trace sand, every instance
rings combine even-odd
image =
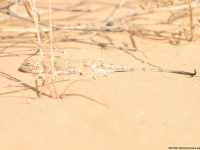
[[[153,40],[142,37],[151,37],[161,39],[165,39],[171,37],[179,27],[175,26],[159,25],[155,26],[138,26],[130,28],[124,28],[125,31],[121,33],[113,32],[101,32],[97,35],[92,37],[91,41],[116,45],[126,47],[136,47],[140,49],[139,51],[120,50],[115,48],[103,47],[70,41],[54,40],[61,50],[65,51],[67,55],[60,53],[56,53],[56,57],[63,57],[71,59],[97,59],[101,58],[105,60],[116,64],[132,66],[139,68],[155,68],[159,67],[164,69],[181,70],[191,72],[196,68],[197,72],[196,76],[192,77],[185,75],[167,73],[147,72],[129,72],[107,73],[108,78],[99,76],[97,80],[76,74],[70,75],[61,75],[56,78],[56,86],[60,95],[68,85],[73,82],[79,80],[68,88],[64,99],[56,99],[49,97],[47,90],[40,100],[37,95],[38,90],[34,81],[0,89],[0,150],[38,150],[42,149],[47,150],[64,150],[68,149],[73,150],[84,150],[88,149],[99,150],[131,150],[135,149],[142,150],[146,149],[159,150],[168,149],[168,147],[200,147],[200,120],[200,94],[199,69],[200,63],[199,38],[198,34],[195,41],[190,43],[186,41],[184,35],[181,39],[165,40]],[[79,23],[86,26],[89,21],[107,19],[117,6],[100,3],[88,2],[72,8],[75,9],[87,9],[95,6],[99,6],[97,10],[93,12],[69,12],[59,11],[52,14],[55,24],[62,25],[75,25]],[[7,54],[1,54],[0,63],[0,86],[16,82],[28,80],[33,77],[31,74],[22,72],[18,70],[24,60],[29,57],[36,54],[35,58],[40,56],[40,54],[32,51]],[[37,48],[30,38],[1,38],[0,47],[1,52],[16,50]],[[165,22],[171,14],[170,12],[159,12],[161,13],[146,14],[129,18],[127,23],[152,23]],[[88,32],[68,30],[60,30],[55,32],[55,36],[63,36],[80,39],[86,37],[93,32]],[[23,21],[18,19],[12,19],[1,23],[1,29],[23,29]],[[115,16],[115,18],[124,16],[134,8],[126,7],[122,7]],[[51,0],[54,7],[59,7],[70,4],[63,0],[55,1]],[[189,17],[186,16],[175,19],[175,23],[189,22]],[[0,33],[3,35],[19,35],[23,33],[27,36],[26,32],[10,32],[6,31]],[[194,11],[194,23],[198,17],[199,11],[197,7]],[[40,20],[48,23],[48,15],[42,15]],[[47,3],[37,0],[35,4],[47,6]],[[33,23],[26,23],[27,28],[34,28]],[[99,21],[92,24],[98,26],[104,23]],[[139,4],[139,1],[127,1],[133,4]],[[0,18],[9,16],[0,14]],[[26,12],[21,8],[20,13]],[[41,86],[41,79],[37,82]],[[46,29],[47,27],[40,26]],[[186,45],[179,45],[187,43]]]

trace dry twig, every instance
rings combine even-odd
[[[126,0],[122,0],[120,4],[118,6],[110,16],[106,21],[101,27],[103,27],[107,25],[113,18],[113,17],[123,5],[124,4]],[[98,31],[97,31],[93,33],[92,34],[85,38],[83,39],[86,40],[90,38],[98,33]]]
[[[82,43],[92,44],[93,45],[97,45],[103,47],[110,47],[119,49],[124,50],[131,50],[135,51],[140,49],[132,47],[125,47],[113,45],[111,44],[101,43],[90,41],[79,39],[64,37],[55,36],[54,38],[57,39],[67,40],[70,41],[74,41]],[[0,37],[5,38],[17,38],[15,37],[20,38],[29,38],[31,37],[29,36],[20,36],[22,35],[16,36],[8,36],[0,35]],[[36,37],[32,37],[30,38],[35,38]]]
[[[115,32],[122,32],[122,30],[113,30],[107,29],[95,28],[91,28],[87,26],[74,26],[76,27],[72,26],[65,26],[53,25],[54,24],[50,25],[54,28],[58,29],[71,30],[76,30],[91,31],[100,31]],[[25,20],[25,21],[34,22],[33,20],[17,14],[15,13],[5,11],[1,10],[0,11],[0,12],[6,14],[6,15],[10,15],[10,16]],[[38,20],[38,24],[46,26],[50,26],[49,25],[48,23],[39,22]]]

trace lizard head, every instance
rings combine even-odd
[[[29,58],[25,60],[22,64],[20,68],[24,71],[26,72],[33,73],[42,73],[43,72],[43,68],[42,61],[38,59]]]

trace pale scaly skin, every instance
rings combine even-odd
[[[83,74],[86,72],[87,73],[89,67],[89,73],[90,71],[95,72],[100,72],[104,74],[107,72],[121,72],[136,71],[140,71],[159,72],[163,72],[180,74],[193,76],[196,75],[196,70],[194,70],[194,73],[187,72],[183,71],[167,70],[159,69],[147,69],[145,68],[137,69],[133,67],[129,66],[125,66],[117,65],[99,60],[85,59],[70,59],[56,58],[54,61],[54,71],[56,72],[60,72],[57,74],[72,74],[76,73]],[[41,60],[32,58],[27,58],[23,63],[21,67],[21,69],[25,71],[25,72],[34,73],[42,73],[44,69],[43,68],[43,64]],[[50,69],[50,63],[46,62],[46,66],[45,66],[47,70]],[[94,75],[97,76],[102,76],[100,75]]]

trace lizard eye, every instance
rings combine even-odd
[[[30,66],[31,64],[32,63],[28,62],[27,65]]]

